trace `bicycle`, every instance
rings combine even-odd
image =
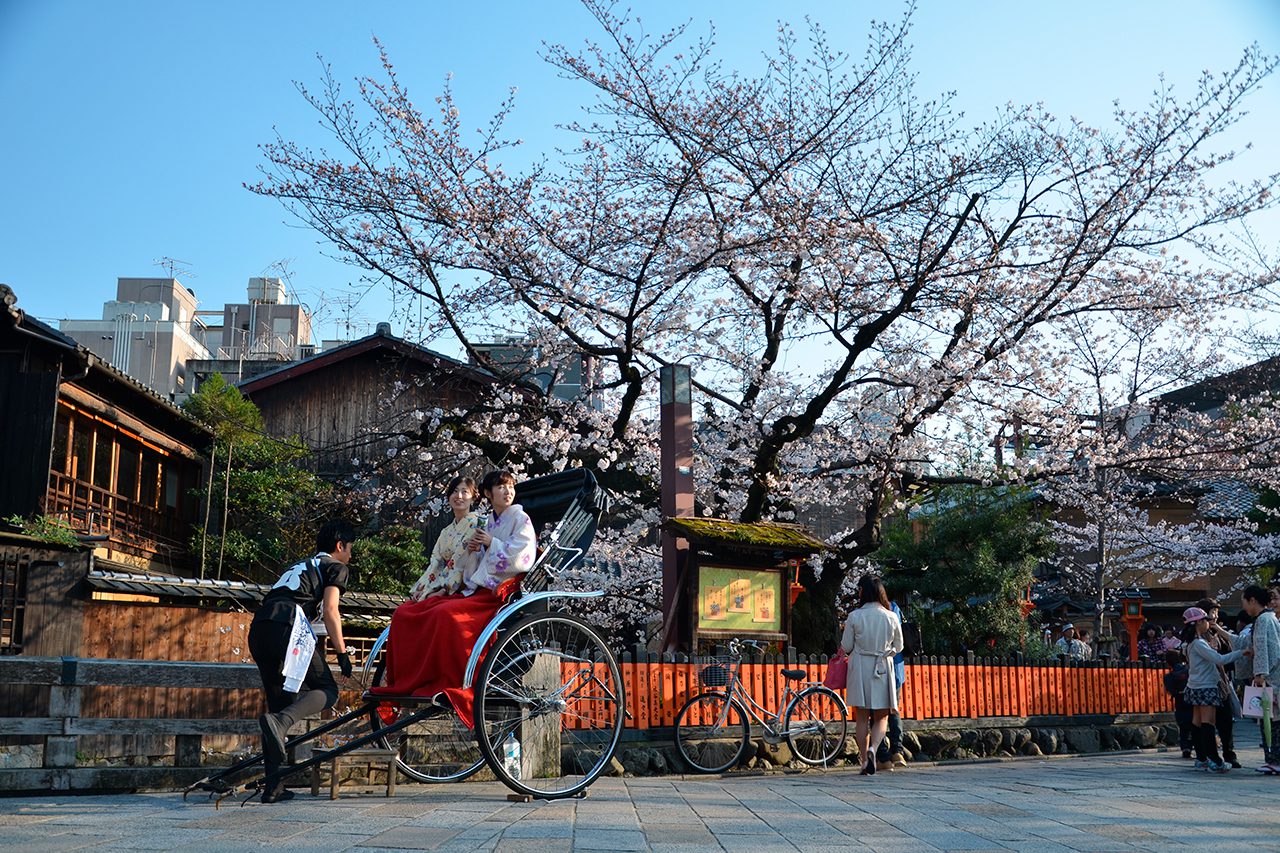
[[[743,688],[739,675],[744,645],[760,651],[765,647],[756,641],[732,639],[729,645],[729,655],[703,667],[698,675],[704,687],[719,688],[700,692],[685,703],[676,717],[675,738],[678,751],[692,769],[706,773],[718,773],[738,764],[750,742],[751,720],[764,728],[766,741],[776,742],[785,738],[795,757],[810,766],[823,766],[833,760],[843,747],[847,731],[847,707],[839,695],[817,682],[806,682],[802,690],[794,690],[791,683],[804,681],[808,674],[798,669],[781,669],[787,683],[779,698],[780,713],[772,712],[754,701]]]

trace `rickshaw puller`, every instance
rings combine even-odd
[[[288,568],[266,595],[251,624],[248,641],[250,652],[260,672],[269,712],[260,717],[266,776],[274,775],[286,759],[285,745],[290,727],[305,718],[315,716],[336,704],[340,693],[322,653],[317,653],[310,622],[322,618],[344,678],[352,675],[350,652],[344,642],[339,605],[341,595],[347,586],[354,531],[350,523],[337,518],[323,524],[316,538],[317,554]],[[293,798],[280,779],[263,793],[262,801],[269,804]]]

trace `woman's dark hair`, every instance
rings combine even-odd
[[[1160,636],[1161,632],[1159,627],[1152,623],[1148,623],[1143,626],[1140,636],[1140,639],[1146,639],[1148,632],[1154,632],[1157,640]]]
[[[461,486],[467,486],[474,494],[478,496],[480,492],[479,488],[475,480],[468,476],[459,475],[452,478],[448,483],[444,492],[446,498]]]
[[[1185,625],[1179,635],[1180,640],[1185,644],[1189,644],[1197,637],[1196,628],[1197,622],[1203,620],[1196,620],[1198,621]]]
[[[355,530],[351,523],[343,519],[330,519],[323,524],[316,537],[316,548],[318,552],[330,553],[334,550],[339,542],[352,543],[356,538]]]
[[[1258,585],[1248,585],[1242,592],[1242,598],[1251,600],[1264,607],[1268,605],[1271,595],[1270,591]]]
[[[1194,605],[1207,613],[1213,610],[1220,610],[1220,605],[1215,600],[1208,598],[1202,598]]]
[[[859,607],[872,602],[878,603],[887,610],[892,608],[881,579],[874,575],[868,574],[862,576],[858,582]]]
[[[501,483],[509,483],[514,486],[517,482],[515,477],[510,471],[503,469],[499,469],[488,472],[483,478],[480,484],[480,490],[481,494],[486,494],[492,490],[495,486]]]

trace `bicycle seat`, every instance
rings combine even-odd
[[[806,671],[798,669],[782,669],[781,673],[787,680],[804,680],[808,678],[808,674]]]

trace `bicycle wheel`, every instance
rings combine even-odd
[[[720,692],[703,692],[689,699],[677,715],[675,729],[676,745],[682,757],[694,770],[705,773],[722,772],[738,764],[748,746],[750,733],[749,722],[743,706],[737,701]]]
[[[612,651],[594,630],[576,617],[550,612],[526,615],[504,630],[485,656],[475,682],[475,723],[481,751],[496,776],[514,791],[543,799],[571,797],[586,789],[608,766],[616,750],[624,722],[625,698],[619,669]],[[520,747],[519,765],[510,768],[504,761],[504,744],[513,735]]]
[[[834,691],[822,686],[812,686],[799,692],[788,707],[784,716],[784,724],[788,743],[795,757],[808,765],[823,766],[835,758],[844,746],[847,729],[847,710],[844,702]]]
[[[462,781],[484,768],[484,760],[474,734],[451,709],[442,711],[379,739],[381,748],[399,750],[398,765],[401,772],[414,781],[430,783]],[[382,702],[369,713],[372,730],[377,732],[391,725],[403,714],[413,712],[414,706],[401,708],[396,702]],[[378,686],[384,683],[386,654],[385,648],[376,661],[366,661],[367,686]]]

